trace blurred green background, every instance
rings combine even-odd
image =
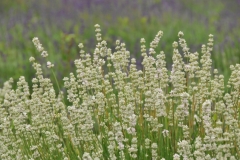
[[[86,52],[92,52],[96,44],[94,28],[94,24],[100,24],[102,29],[102,36],[108,43],[109,47],[114,48],[115,41],[118,39],[126,43],[126,47],[137,60],[138,67],[141,68],[140,45],[140,38],[144,37],[148,45],[153,39],[159,30],[163,30],[164,34],[157,51],[164,50],[167,60],[168,68],[171,68],[172,46],[173,41],[178,41],[177,33],[182,30],[191,52],[201,51],[201,45],[207,43],[209,34],[213,34],[215,42],[214,49],[212,56],[213,62],[213,67],[219,69],[220,73],[225,75],[225,83],[230,75],[229,65],[240,63],[240,0],[168,0],[50,0],[43,0],[39,1],[29,0],[0,0],[0,88],[11,76],[16,81],[21,75],[25,76],[29,84],[34,76],[34,71],[29,61],[29,57],[33,56],[40,61],[45,64],[46,62],[36,50],[32,42],[32,37],[38,37],[44,48],[49,54],[49,58],[55,65],[54,69],[59,80],[61,87],[63,77],[74,71],[73,61],[79,57],[78,43],[84,43]],[[45,76],[52,76],[48,70],[44,69]]]

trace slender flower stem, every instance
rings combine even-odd
[[[51,67],[51,71],[53,75],[53,76],[58,88],[59,93],[60,95],[61,90],[57,79],[55,74],[52,68]]]

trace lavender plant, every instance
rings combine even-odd
[[[117,40],[116,47],[114,51],[107,47],[107,42],[102,40],[100,26],[95,24],[97,44],[93,54],[85,53],[83,43],[79,43],[80,53],[80,58],[75,60],[76,71],[63,79],[68,103],[64,102],[64,94],[60,91],[57,96],[52,83],[58,83],[54,71],[54,65],[47,60],[48,53],[43,48],[38,38],[34,38],[33,42],[37,49],[46,60],[46,66],[51,69],[55,78],[54,82],[43,76],[41,65],[32,56],[29,60],[36,71],[36,77],[32,79],[32,91],[23,77],[19,78],[16,90],[12,89],[13,80],[6,81],[0,92],[0,159],[6,160],[19,159],[81,159],[85,160],[112,159],[153,159],[170,160],[191,159],[201,160],[226,159],[235,160],[240,158],[239,148],[240,144],[240,119],[239,110],[240,104],[239,100],[240,90],[240,65],[230,66],[232,73],[227,85],[228,92],[224,92],[224,78],[216,69],[212,71],[211,52],[213,48],[213,35],[209,35],[208,45],[202,45],[201,54],[190,52],[182,32],[178,33],[179,41],[173,43],[172,71],[167,71],[164,52],[156,53],[155,49],[164,33],[160,30],[151,43],[149,49],[146,48],[145,40],[141,38],[141,50],[143,70],[137,70],[136,59],[130,57],[130,53],[126,48],[125,44]]]

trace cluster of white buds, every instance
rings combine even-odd
[[[32,41],[34,44],[36,48],[40,53],[41,51],[41,56],[44,58],[48,57],[48,55],[47,51],[45,51],[43,47],[42,46],[42,45],[37,37],[34,37]],[[47,63],[47,67],[50,68],[51,68],[55,65],[53,64],[52,63],[48,61]],[[32,57],[29,58],[30,62],[34,62],[35,59]]]
[[[99,43],[102,39],[101,35],[100,31],[101,33],[100,25],[98,24],[95,25],[96,38]]]
[[[54,67],[54,63],[53,65],[49,60],[47,63],[47,67],[50,68]]]
[[[43,49],[42,45],[37,37],[34,37],[32,41],[34,44],[37,50],[40,52],[44,51],[44,47]]]
[[[163,35],[163,32],[161,31],[160,30],[156,36],[155,37],[154,39],[150,44],[151,49],[150,47],[149,52],[150,56],[151,54],[155,54],[156,53],[155,50],[156,46],[157,47],[160,40]]]

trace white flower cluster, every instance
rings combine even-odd
[[[173,43],[173,62],[171,71],[167,70],[164,51],[157,53],[156,48],[164,32],[159,32],[150,44],[150,50],[147,49],[145,39],[140,39],[143,70],[137,70],[136,59],[130,56],[130,52],[126,49],[126,45],[117,39],[115,51],[107,47],[106,41],[102,40],[100,25],[95,25],[97,44],[92,54],[84,52],[84,44],[79,43],[80,53],[80,58],[75,60],[76,71],[64,78],[65,94],[56,95],[51,79],[44,77],[42,68],[33,56],[29,59],[36,73],[32,81],[33,86],[29,86],[24,77],[19,78],[16,89],[12,89],[13,79],[5,82],[0,92],[0,159],[82,159],[90,160],[109,159],[113,160],[120,159],[172,159],[176,160],[185,159],[207,160],[220,159],[229,159],[233,160],[240,159],[240,122],[239,118],[240,96],[240,65],[230,66],[232,73],[227,85],[229,92],[225,93],[224,78],[217,70],[212,71],[211,52],[213,48],[213,36],[209,35],[208,45],[202,45],[201,55],[197,52],[191,53],[188,47],[182,31],[178,33],[179,40]],[[49,56],[37,38],[32,41],[43,57]],[[47,60],[47,67],[51,69],[54,65]]]
[[[47,51],[45,51],[43,47],[42,46],[42,45],[37,37],[34,37],[32,41],[34,44],[36,48],[40,53],[41,51],[41,56],[45,58],[49,56],[48,55]],[[50,68],[54,67],[54,63],[53,65],[49,60],[47,63],[47,67]],[[34,57],[30,57],[29,61],[32,62],[36,61],[35,60],[35,58]]]

